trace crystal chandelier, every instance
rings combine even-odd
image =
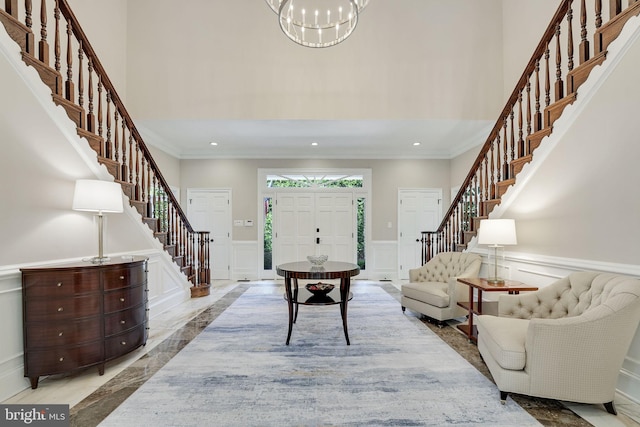
[[[265,0],[274,12],[278,14],[281,29],[291,40],[305,47],[320,48],[333,46],[345,40],[354,30],[358,22],[359,14],[370,0]]]

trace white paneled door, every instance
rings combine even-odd
[[[400,189],[399,193],[398,212],[398,258],[398,274],[400,279],[408,279],[408,270],[421,265],[421,231],[436,231],[442,216],[441,205],[442,189],[418,189],[404,190]]]
[[[211,279],[218,280],[225,280],[230,278],[231,220],[230,190],[195,190],[187,189],[187,216],[195,231],[210,231],[210,261]]]
[[[353,197],[352,193],[277,193],[274,220],[276,227],[274,256],[276,265],[284,263],[305,260],[308,255],[328,255],[329,259],[350,262],[354,262],[356,258],[354,247],[355,223],[354,214]]]

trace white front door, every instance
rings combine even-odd
[[[349,193],[317,193],[316,198],[316,255],[328,255],[330,260],[337,260],[347,262],[356,262],[356,254],[354,248],[354,239],[355,221],[353,211],[353,195]]]
[[[352,193],[277,193],[276,197],[276,204],[274,212],[275,234],[274,265],[285,263],[305,260],[308,255],[328,255],[329,259],[351,262],[355,262],[354,238],[355,222],[353,211],[353,198]]]
[[[210,263],[211,279],[218,280],[225,280],[230,278],[231,221],[230,190],[195,190],[187,189],[187,216],[195,231],[210,231]]]
[[[441,209],[442,189],[417,189],[415,190],[399,190],[398,215],[398,257],[398,275],[400,279],[408,279],[408,271],[421,265],[422,244],[421,243],[421,231],[435,231],[439,225],[442,214]]]

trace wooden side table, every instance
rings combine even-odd
[[[510,294],[517,294],[521,291],[537,291],[538,287],[527,285],[518,281],[507,280],[502,284],[493,284],[482,278],[457,278],[458,282],[462,283],[469,286],[469,302],[457,302],[458,305],[468,310],[468,324],[464,324],[458,325],[458,328],[464,332],[470,341],[477,342],[477,328],[473,323],[473,316],[483,314],[483,307],[482,296],[483,292],[507,292]],[[474,289],[477,289],[477,300],[474,300]]]

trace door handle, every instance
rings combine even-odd
[[[316,244],[320,244],[320,238],[318,238],[320,237],[316,238]]]

